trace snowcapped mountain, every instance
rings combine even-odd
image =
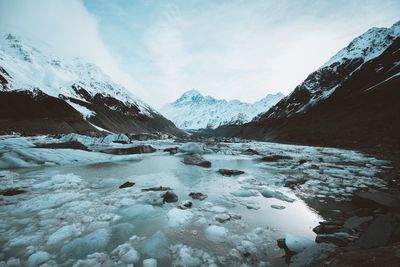
[[[22,123],[14,123],[24,117],[20,114],[32,115],[33,119],[40,119],[51,118],[66,123],[65,127],[57,128],[57,123],[53,124],[56,129],[53,131],[38,121],[42,126],[43,132],[68,132],[72,131],[87,132],[102,130],[114,132],[160,132],[175,133],[179,132],[172,123],[165,119],[162,115],[140,100],[124,87],[116,83],[97,66],[88,62],[81,58],[66,59],[55,56],[47,52],[49,50],[44,43],[21,38],[9,33],[0,33],[0,88],[1,98],[8,107],[10,102],[16,102],[17,106],[7,108],[3,105],[0,119],[4,122],[1,131],[10,130],[29,132],[29,129],[23,129]],[[40,99],[45,99],[53,104],[41,102],[41,107],[37,107]],[[65,121],[68,114],[73,117],[73,123]],[[58,117],[54,118],[54,108],[58,109]],[[19,114],[14,113],[10,109],[19,109]],[[37,110],[48,108],[41,112]],[[34,130],[40,132],[40,128]],[[17,98],[22,99],[19,103]],[[65,117],[61,116],[64,111]],[[79,112],[78,116],[75,111]]]
[[[304,82],[297,86],[294,91],[260,117],[257,119],[266,118],[283,118],[298,113],[302,113],[320,101],[327,98],[347,79],[356,71],[360,69],[365,63],[381,55],[394,41],[400,34],[400,21],[389,28],[372,28],[360,36],[356,38],[346,47],[341,50],[319,69],[309,75]]]
[[[384,151],[400,151],[400,89],[400,21],[389,28],[373,28],[355,39],[346,47],[341,50],[319,69],[309,75],[302,84],[296,87],[294,91],[269,110],[256,118],[251,122],[238,127],[221,127],[213,134],[236,136],[270,141],[291,142],[324,146],[334,146],[369,150],[374,149],[380,149]]]
[[[275,94],[269,94],[264,98],[252,104],[234,100],[229,101],[216,99],[210,96],[204,96],[196,90],[191,90],[186,92],[178,99],[174,102],[166,105],[161,110],[162,113],[176,124],[178,128],[185,129],[194,129],[215,128],[222,125],[231,124],[242,124],[249,121],[255,116],[261,112],[267,110],[285,96],[281,93]]]

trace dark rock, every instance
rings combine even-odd
[[[349,218],[348,218],[343,225],[343,227],[350,229],[355,229],[360,227],[363,223],[371,221],[374,218],[371,216],[367,217],[363,217],[353,216]]]
[[[363,249],[367,249],[387,245],[390,240],[391,236],[395,229],[394,227],[393,216],[390,214],[383,215],[378,215],[372,222],[364,233],[360,237],[356,244],[358,246]]]
[[[38,144],[34,146],[37,148],[44,148],[61,149],[75,149],[87,151],[91,151],[85,145],[77,141],[69,141],[71,142],[56,143]]]
[[[122,155],[135,154],[152,153],[156,151],[152,146],[148,145],[141,145],[139,146],[132,147],[126,148],[115,148],[103,150],[101,152],[109,154]]]
[[[339,225],[333,225],[335,224],[329,225],[321,225],[321,224],[319,225],[313,229],[313,233],[314,232],[317,234],[332,234],[340,231],[342,227]]]
[[[186,155],[183,160],[183,163],[189,165],[194,165],[202,167],[209,168],[211,167],[211,162],[204,159],[201,155],[197,154],[192,154],[194,155]]]
[[[281,160],[289,160],[294,159],[290,156],[284,155],[268,155],[270,156],[265,156],[261,158],[261,161],[270,162],[275,162]]]
[[[249,148],[249,149],[246,150],[242,152],[242,154],[247,155],[259,155],[259,152],[255,150]]]
[[[168,191],[166,193],[162,195],[163,201],[163,203],[169,203],[176,202],[178,201],[178,197],[175,193]]]
[[[191,201],[184,201],[178,205],[178,208],[181,209],[187,209],[192,208],[192,204],[193,205]]]
[[[397,196],[389,193],[381,192],[356,192],[353,197],[353,200],[358,203],[370,206],[371,205],[379,206],[390,210],[400,210],[400,198]]]
[[[316,239],[314,240],[318,243],[331,243],[341,247],[345,246],[352,240],[351,236],[346,233],[342,232],[338,232],[340,233],[328,234],[321,234],[317,235]]]
[[[310,169],[319,169],[319,166],[314,164],[311,164],[310,167]]]
[[[297,186],[301,185],[308,181],[309,180],[303,177],[289,177],[284,180],[284,186],[287,187],[292,188],[292,189],[296,187]]]
[[[150,191],[165,191],[172,190],[172,188],[168,187],[158,186],[160,187],[154,187],[143,189],[142,190],[143,192]]]
[[[199,192],[192,192],[188,194],[190,195],[189,196],[193,198],[191,199],[194,199],[201,200],[201,201],[207,198],[208,196]]]
[[[0,191],[0,195],[7,196],[12,196],[24,193],[26,192],[25,190],[17,188],[8,188]]]
[[[231,169],[219,169],[218,172],[223,175],[226,176],[235,176],[240,175],[244,173],[244,171],[237,170]]]
[[[129,142],[124,140],[114,140],[113,143],[124,144],[129,144]]]
[[[170,147],[172,148],[167,148],[162,151],[167,152],[169,152],[170,155],[176,154],[178,151],[178,147]]]
[[[302,159],[298,161],[299,165],[301,165],[307,162],[307,160]]]
[[[124,188],[128,188],[133,186],[134,185],[136,184],[133,182],[128,181],[119,186],[120,189]]]
[[[366,208],[360,208],[355,210],[354,209],[354,214],[361,217],[368,216],[370,216],[374,214],[372,209]]]

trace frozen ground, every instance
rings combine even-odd
[[[283,265],[282,252],[276,246],[276,238],[289,237],[292,246],[299,250],[311,245],[315,236],[312,230],[322,218],[302,200],[308,198],[315,197],[322,203],[330,199],[341,200],[349,199],[354,190],[367,187],[385,187],[384,183],[374,176],[386,162],[352,151],[323,148],[251,142],[247,143],[214,143],[206,145],[184,145],[177,155],[161,152],[163,148],[181,146],[172,140],[145,141],[127,145],[115,144],[112,140],[123,140],[124,136],[112,136],[100,139],[72,136],[60,138],[2,136],[0,142],[0,189],[19,188],[27,192],[17,195],[0,197],[0,266],[57,266],[132,266],[156,266],[225,266],[254,266]],[[140,144],[150,144],[160,151],[151,154],[141,155],[117,156],[71,149],[53,149],[33,148],[34,144],[67,141],[72,139],[80,141],[94,150],[110,147],[125,147]],[[212,163],[211,169],[184,165],[181,157],[192,150],[202,153],[204,158]],[[161,191],[141,191],[148,188],[160,186],[169,187],[178,197],[178,203],[163,203]],[[227,177],[216,172],[221,168],[243,170],[243,175]],[[285,155],[291,158],[268,162],[259,160],[264,155]],[[202,201],[187,196],[191,192],[200,192],[209,196]],[[192,201],[193,207],[179,210],[178,205],[186,200]],[[250,148],[257,150],[261,155],[242,155],[243,151]],[[122,189],[118,187],[126,181],[136,182],[134,186]],[[293,190],[283,186],[288,183],[297,185]]]

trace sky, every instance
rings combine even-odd
[[[331,1],[295,0],[215,0],[211,1],[203,0],[48,0],[0,0],[0,30],[8,30],[18,34],[45,41],[50,44],[56,54],[65,57],[81,56],[97,64],[116,81],[122,84],[144,101],[157,108],[176,99],[187,90],[196,89],[206,95],[226,99],[237,99],[248,102],[255,102],[270,93],[280,92],[288,94],[310,74],[356,37],[372,27],[389,27],[400,19],[400,0],[335,0]]]

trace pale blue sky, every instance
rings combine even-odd
[[[138,96],[156,108],[179,97],[184,91],[195,88],[206,94],[221,98],[231,99],[235,98],[252,103],[270,93],[282,92],[287,94],[311,72],[320,66],[355,37],[373,26],[387,27],[400,19],[400,1],[335,0],[331,1],[290,0],[235,0],[227,1],[173,0],[169,1],[143,0],[130,1],[126,0],[68,0],[64,1],[50,0],[0,0],[0,24],[19,33],[43,39],[56,47],[56,51],[67,56],[77,55],[84,56],[100,65],[109,74],[128,87]]]

